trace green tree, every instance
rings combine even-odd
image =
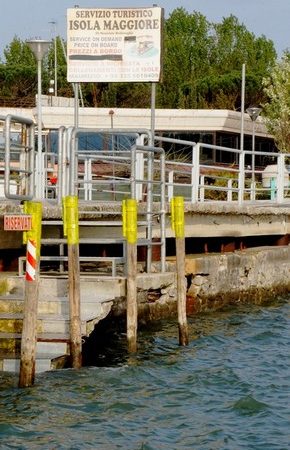
[[[4,63],[0,65],[0,95],[10,101],[29,105],[34,101],[34,89],[36,82],[36,61],[28,45],[15,36],[11,43],[4,50]]]
[[[265,77],[263,81],[264,90],[269,100],[263,104],[266,123],[269,131],[274,137],[276,145],[281,152],[290,152],[290,54],[286,52],[281,59],[282,60],[276,62],[271,71],[269,76]]]
[[[246,96],[247,103],[260,104],[264,99],[264,95],[261,86],[263,78],[275,60],[276,54],[274,46],[272,41],[268,40],[263,36],[257,38],[252,32],[248,31],[244,24],[241,24],[235,16],[231,15],[218,24],[212,24],[212,38],[214,43],[211,48],[210,63],[211,61],[211,69],[210,74],[200,79],[201,93],[207,107],[219,108],[238,109],[241,103],[240,94],[242,64],[245,63],[247,72],[247,83]]]
[[[158,96],[158,101],[161,107],[174,108],[190,108],[198,106],[198,94],[196,90],[197,81],[200,77],[209,72],[210,68],[209,56],[211,48],[212,42],[209,32],[210,26],[207,20],[202,14],[195,12],[191,14],[187,12],[184,8],[176,8],[165,22],[164,39],[164,71],[163,82],[160,87],[160,92]]]
[[[158,103],[160,107],[175,108],[217,108],[238,109],[241,103],[240,94],[242,64],[247,63],[247,91],[248,103],[260,103],[265,98],[261,87],[262,79],[271,65],[275,61],[276,55],[273,42],[262,36],[257,38],[234,16],[227,17],[220,23],[209,23],[205,17],[198,12],[188,13],[182,8],[178,8],[172,12],[165,24],[164,43],[164,81],[159,87]]]

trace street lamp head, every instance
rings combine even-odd
[[[262,109],[258,107],[253,106],[248,108],[247,107],[246,111],[250,117],[252,121],[256,121],[256,120],[261,112],[262,110]]]
[[[34,54],[37,60],[37,61],[41,61],[44,56],[48,50],[50,45],[51,45],[51,41],[38,39],[34,39],[36,40],[31,40],[27,41],[27,43]]]

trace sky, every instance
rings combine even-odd
[[[51,39],[54,35],[54,31],[66,40],[66,10],[77,5],[81,7],[104,8],[150,7],[156,2],[149,3],[142,0],[107,0],[103,2],[91,0],[0,0],[0,57],[2,58],[3,50],[12,40],[16,36],[23,40],[34,38]],[[280,56],[286,48],[290,48],[290,0],[164,0],[156,1],[157,6],[164,8],[166,18],[176,7],[183,7],[190,13],[194,11],[202,13],[210,22],[220,22],[223,18],[233,14],[251,31],[257,36],[265,35],[269,39],[273,40],[276,50]],[[49,22],[56,22],[55,26]]]

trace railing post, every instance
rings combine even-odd
[[[191,201],[192,203],[196,203],[198,202],[199,182],[200,166],[199,168],[200,156],[200,143],[196,144],[194,143],[192,147],[192,161],[191,182]]]
[[[65,128],[64,126],[60,126],[58,130],[58,156],[57,179],[57,201],[59,205],[61,205],[62,199],[63,195],[64,197],[66,170],[66,159],[64,142]]]
[[[245,165],[245,155],[243,150],[241,150],[239,157],[239,167],[238,186],[238,201],[239,205],[242,205],[244,200],[245,177],[244,169]]]
[[[147,161],[147,198],[146,196],[147,204],[147,208],[146,216],[147,224],[146,237],[148,241],[147,253],[146,262],[146,272],[149,273],[151,272],[152,256],[152,221],[153,199],[153,183],[154,161],[154,153],[148,152]],[[149,138],[149,145],[154,146],[154,136],[151,134]]]
[[[172,169],[168,174],[168,201],[170,202],[174,194],[174,185],[173,187],[174,179],[174,172]]]
[[[134,199],[136,199],[136,154],[137,152],[135,144],[132,148],[131,153],[131,177],[130,181],[131,191],[131,197]]]
[[[160,231],[161,239],[160,237],[161,251],[161,271],[163,274],[166,270],[166,225],[165,221],[166,215],[166,200],[165,195],[166,197],[165,189],[166,181],[165,176],[166,178],[165,167],[165,154],[163,150],[160,156],[161,173],[160,202]]]
[[[77,167],[78,165],[76,151],[76,129],[72,127],[70,127],[67,131],[67,155],[69,167],[68,193],[71,195],[74,195],[76,190],[76,186],[75,184],[78,178]]]
[[[200,181],[199,198],[200,202],[204,202],[205,198],[205,190],[204,185],[205,181],[205,177],[206,176],[202,175],[200,177]]]
[[[284,187],[285,167],[285,156],[282,152],[278,154],[277,163],[277,203],[283,203],[284,197]]]
[[[227,201],[231,202],[232,200],[232,191],[233,181],[230,177],[230,179],[228,179],[227,188],[228,189],[227,192]]]
[[[136,200],[140,202],[143,198],[143,185],[142,180],[144,180],[144,156],[143,152],[137,152],[136,157],[136,179],[138,180],[136,183]],[[144,145],[144,135],[138,135],[136,142],[137,145]]]

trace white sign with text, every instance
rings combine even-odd
[[[67,78],[69,82],[158,82],[161,77],[161,61],[163,9],[158,7],[151,8],[113,9],[72,8],[67,10],[67,55],[68,69]]]

